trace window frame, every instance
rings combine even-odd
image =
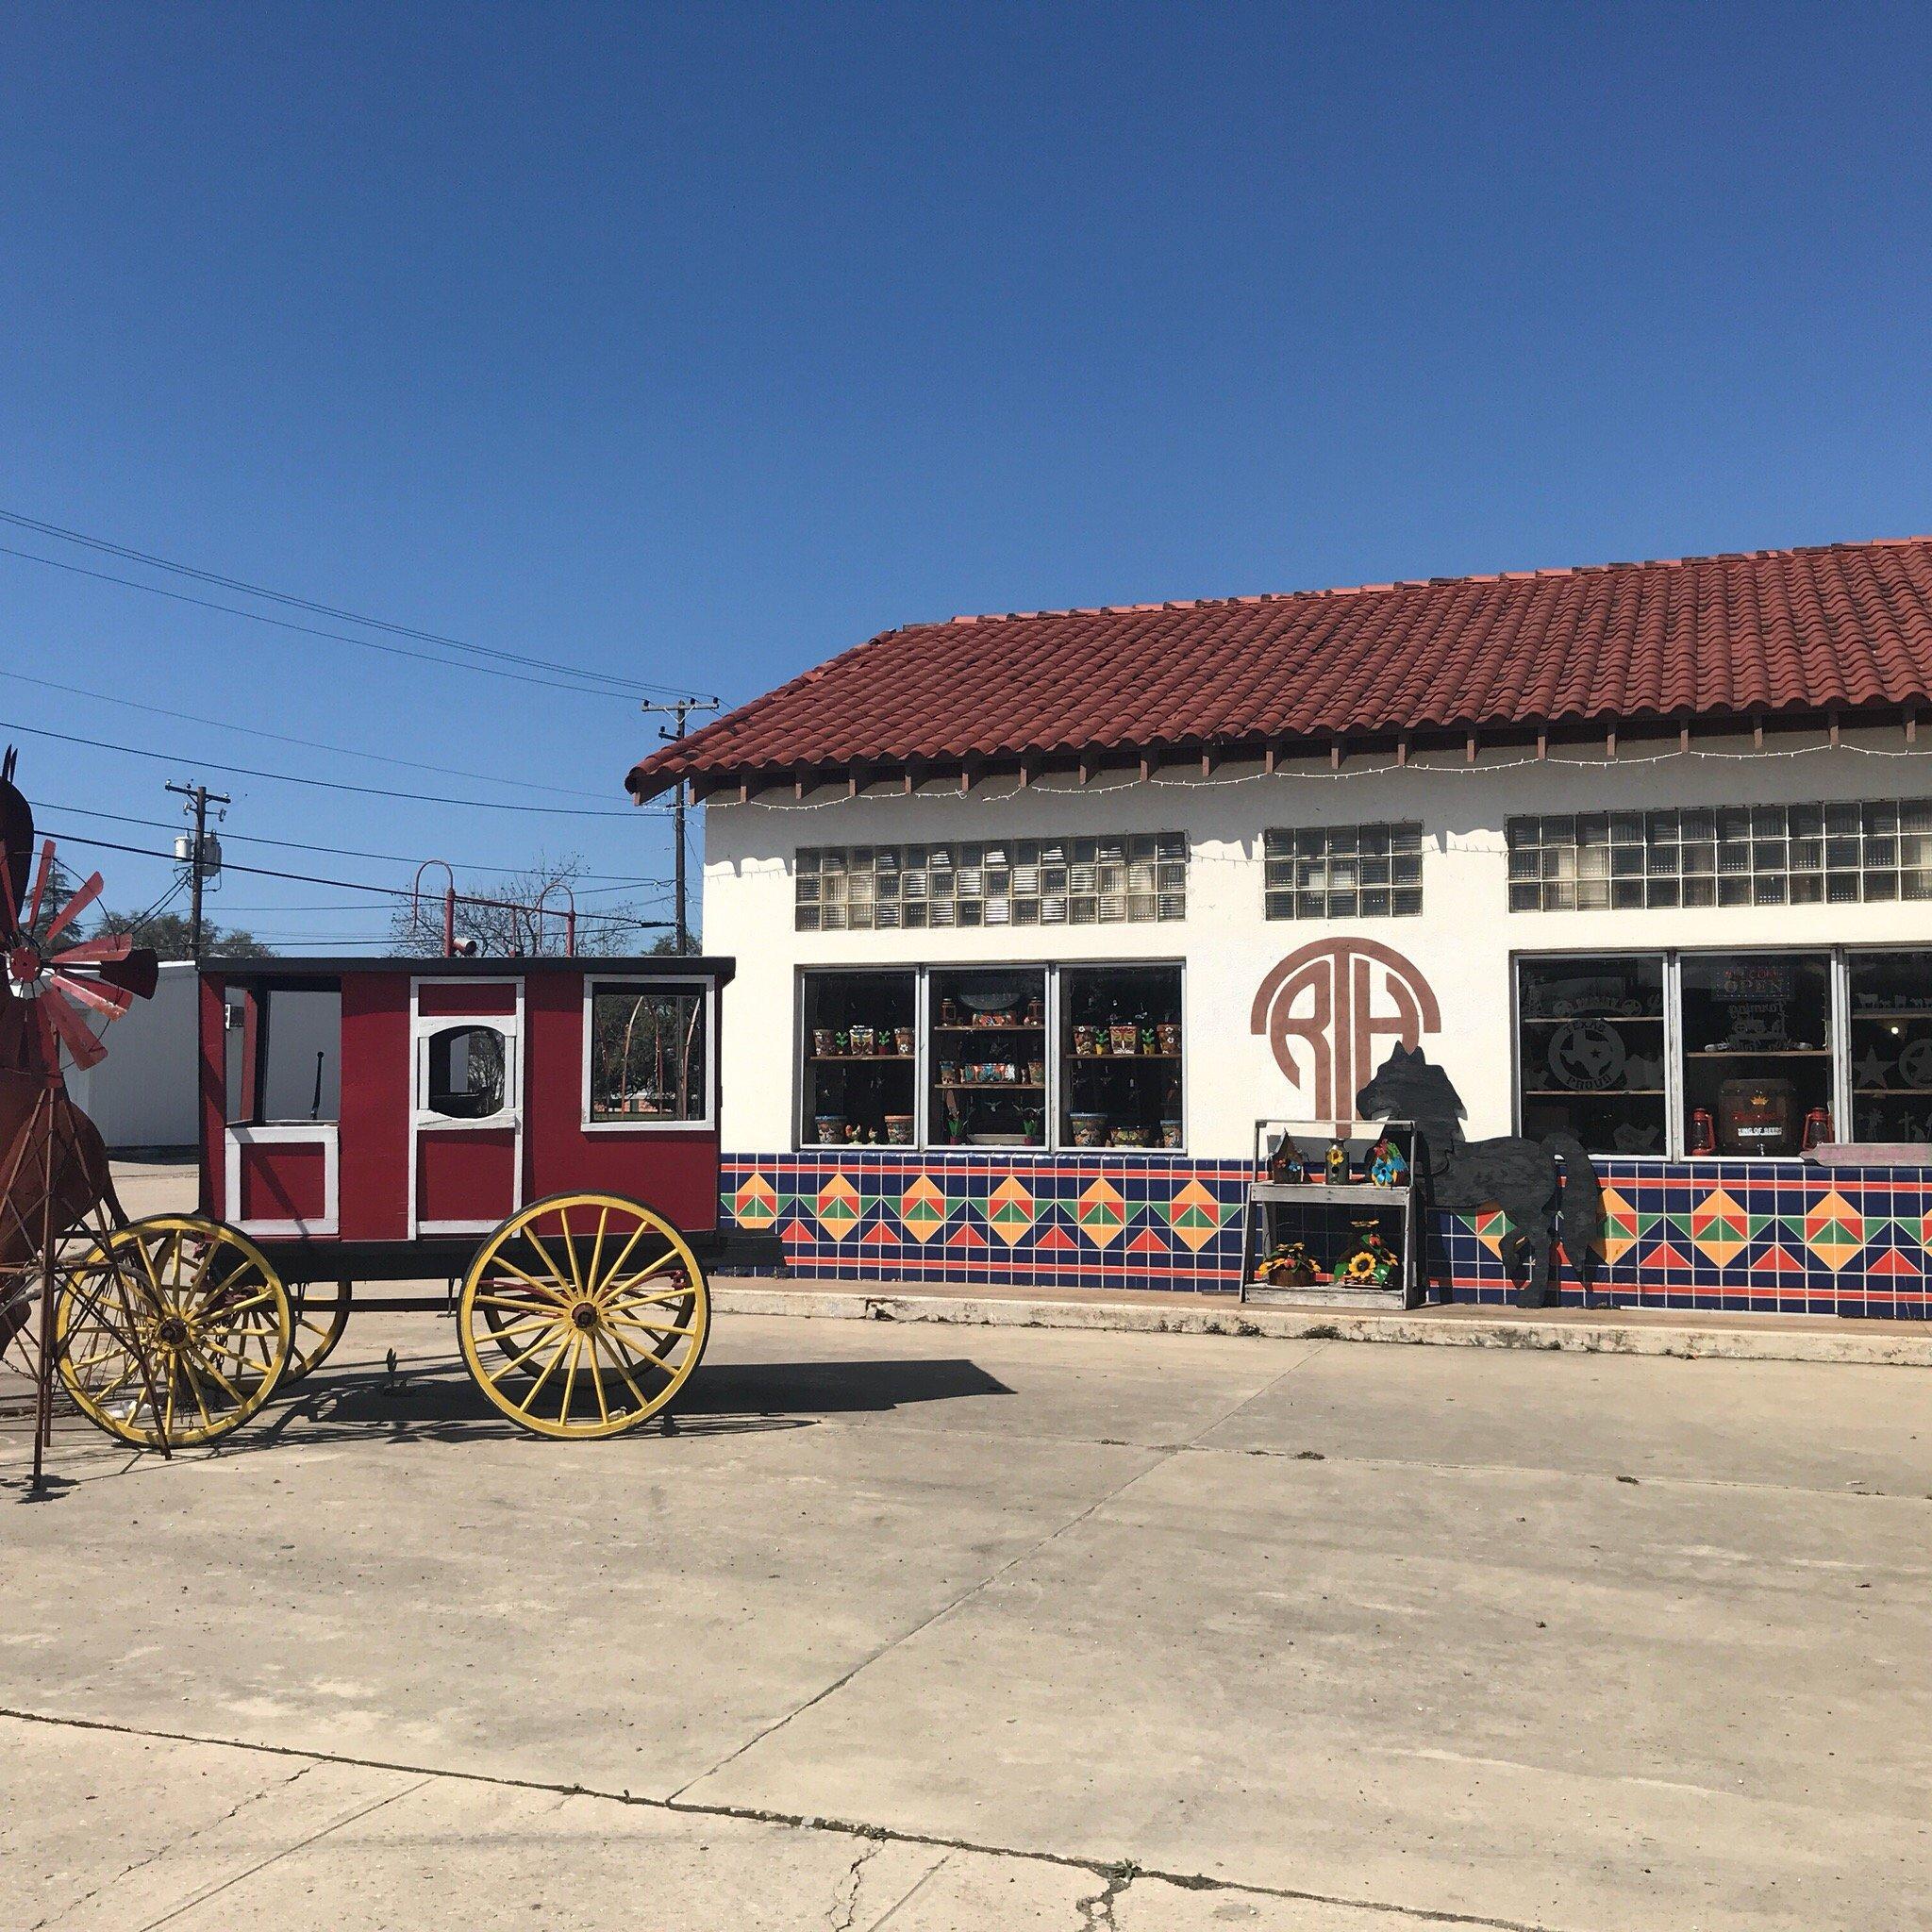
[[[621,973],[584,974],[580,1013],[581,1041],[580,1130],[588,1134],[688,1134],[717,1130],[719,1080],[717,1030],[717,989],[715,981],[702,974],[639,974]],[[698,991],[703,996],[706,1050],[704,1112],[700,1118],[675,1120],[638,1118],[601,1120],[593,1119],[591,1102],[592,1057],[595,1043],[593,1004],[598,992],[634,990],[645,991]]]
[[[1509,955],[1510,1117],[1512,1133],[1524,1133],[1524,1068],[1522,1049],[1522,965],[1568,961],[1585,965],[1611,958],[1662,956],[1663,967],[1666,1135],[1663,1152],[1630,1155],[1594,1149],[1605,1158],[1643,1161],[1717,1160],[1760,1162],[1797,1159],[1799,1156],[1729,1153],[1691,1156],[1686,1151],[1683,969],[1686,959],[1746,959],[1756,958],[1824,958],[1827,967],[1827,1009],[1831,1060],[1827,1090],[1835,1137],[1842,1142],[1855,1131],[1851,1028],[1850,962],[1869,956],[1922,954],[1932,959],[1932,945],[1878,941],[1844,943],[1658,946],[1512,948]]]
[[[808,1134],[805,1065],[810,1035],[808,1024],[808,979],[818,974],[836,977],[872,976],[904,977],[909,974],[913,983],[913,1011],[914,1053],[911,1066],[913,1138],[908,1143],[873,1143],[898,1153],[920,1151],[925,1146],[921,1083],[926,1063],[925,1040],[926,980],[924,967],[916,965],[869,963],[850,966],[822,964],[800,967],[793,976],[793,1051],[791,1058],[791,1106],[793,1148],[797,1152],[827,1151]]]
[[[425,973],[411,977],[410,1007],[412,1041],[411,1126],[451,1131],[486,1130],[514,1126],[521,1134],[525,1111],[525,991],[522,977],[509,975],[466,976],[458,980]],[[450,1117],[428,1108],[430,1042],[440,1033],[479,1025],[497,1031],[505,1040],[504,1105],[493,1114],[477,1117]],[[420,990],[426,985],[449,984],[471,988],[498,986],[515,989],[512,1012],[423,1013],[420,1009]],[[412,1152],[412,1216],[414,1159]]]
[[[914,1139],[909,1144],[871,1143],[847,1152],[905,1156],[971,1152],[1010,1159],[1036,1160],[1091,1154],[1126,1160],[1186,1158],[1192,1129],[1189,1069],[1192,1058],[1189,960],[1180,954],[1164,954],[1143,958],[1112,954],[1087,959],[1003,958],[848,964],[822,960],[794,967],[791,1108],[793,1151],[801,1156],[839,1152],[810,1140],[804,1116],[807,980],[811,974],[912,974],[914,980]],[[1180,977],[1182,1145],[1078,1149],[1061,1136],[1061,1042],[1063,1035],[1062,972],[1108,968],[1176,971]],[[931,1136],[931,974],[977,972],[1036,972],[1043,974],[1046,1072],[1042,1143],[1038,1146],[974,1150]]]

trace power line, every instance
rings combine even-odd
[[[446,669],[466,670],[507,680],[585,695],[608,698],[625,694],[579,684],[568,683],[479,664],[469,664],[400,646],[302,624],[68,562],[0,544],[0,555],[33,562],[97,581],[108,582],[175,601],[224,613],[287,631],[353,644],[370,650]]]
[[[302,610],[481,658],[608,686],[611,692],[664,692],[675,688],[474,643],[458,638],[373,617],[180,562],[8,510],[0,509],[0,521],[49,537],[197,581]],[[75,568],[45,558],[28,558],[62,568]],[[13,551],[7,554],[25,557],[29,554]]]
[[[365,892],[390,898],[414,901],[419,895],[408,889],[253,866],[224,860],[224,871]],[[47,828],[48,835],[89,849],[108,850],[176,863],[175,855]],[[620,914],[595,913],[582,916],[603,923],[655,930],[668,928],[671,922],[641,920]]]
[[[265,730],[257,724],[242,724],[156,706],[1,669],[0,677],[157,716],[291,745],[429,773],[583,798],[603,798],[609,794],[551,786],[392,757]]]
[[[225,842],[258,843],[275,848],[311,852],[334,858],[355,858],[416,866],[425,862],[422,855],[397,855],[230,832]],[[177,828],[174,824],[89,808],[78,808],[42,799],[38,805],[44,809],[171,832]],[[612,890],[671,885],[669,878],[585,873],[575,874],[575,877],[608,884]],[[527,871],[529,867],[445,861],[461,872],[508,874]]]
[[[590,808],[533,806],[503,801],[483,801],[357,785],[344,781],[318,779],[241,766],[211,759],[147,750],[0,719],[0,729],[14,730],[64,742],[127,755],[175,766],[191,765],[269,781],[406,801],[411,803],[432,803],[531,815],[587,817],[629,817],[638,809],[666,812],[669,808],[648,807],[622,810],[601,811]]]

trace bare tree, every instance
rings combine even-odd
[[[474,899],[458,889],[455,923],[458,941],[473,941],[478,952],[487,957],[514,958],[561,955],[567,950],[567,911],[585,871],[584,860],[574,855],[552,859],[541,856],[527,870],[502,880]],[[576,908],[576,951],[616,956],[657,951],[670,922],[653,919],[626,899],[614,905],[597,899]],[[441,892],[425,892],[419,902],[398,901],[391,916],[390,937],[399,952],[433,956],[442,953],[445,905]]]

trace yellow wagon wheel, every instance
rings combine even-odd
[[[458,1310],[459,1340],[468,1372],[491,1404],[520,1426],[551,1438],[584,1439],[616,1435],[665,1408],[698,1367],[709,1333],[709,1295],[702,1269],[676,1228],[642,1205],[613,1193],[558,1194],[531,1204],[504,1223],[483,1244],[466,1275]]]
[[[182,1448],[215,1441],[251,1418],[272,1393],[288,1362],[292,1329],[289,1296],[272,1266],[255,1245],[225,1224],[192,1216],[157,1215],[118,1227],[65,1271],[55,1307],[58,1374],[77,1407],[103,1431],[137,1446]]]
[[[292,1302],[291,1356],[277,1386],[286,1388],[321,1367],[334,1352],[345,1329],[351,1307],[351,1283],[346,1281],[306,1284],[296,1290]]]

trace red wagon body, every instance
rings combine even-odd
[[[719,1138],[716,1078],[720,998],[733,963],[715,959],[277,959],[208,961],[200,977],[201,1210],[243,1231],[273,1255],[299,1248],[292,1274],[332,1273],[351,1250],[359,1274],[436,1273],[434,1247],[462,1250],[529,1200],[570,1190],[606,1190],[638,1199],[691,1238],[714,1234],[718,1224]],[[642,1017],[615,1064],[598,1065],[625,1045],[610,1034],[641,1001]],[[408,1245],[415,1256],[378,1251]]]

